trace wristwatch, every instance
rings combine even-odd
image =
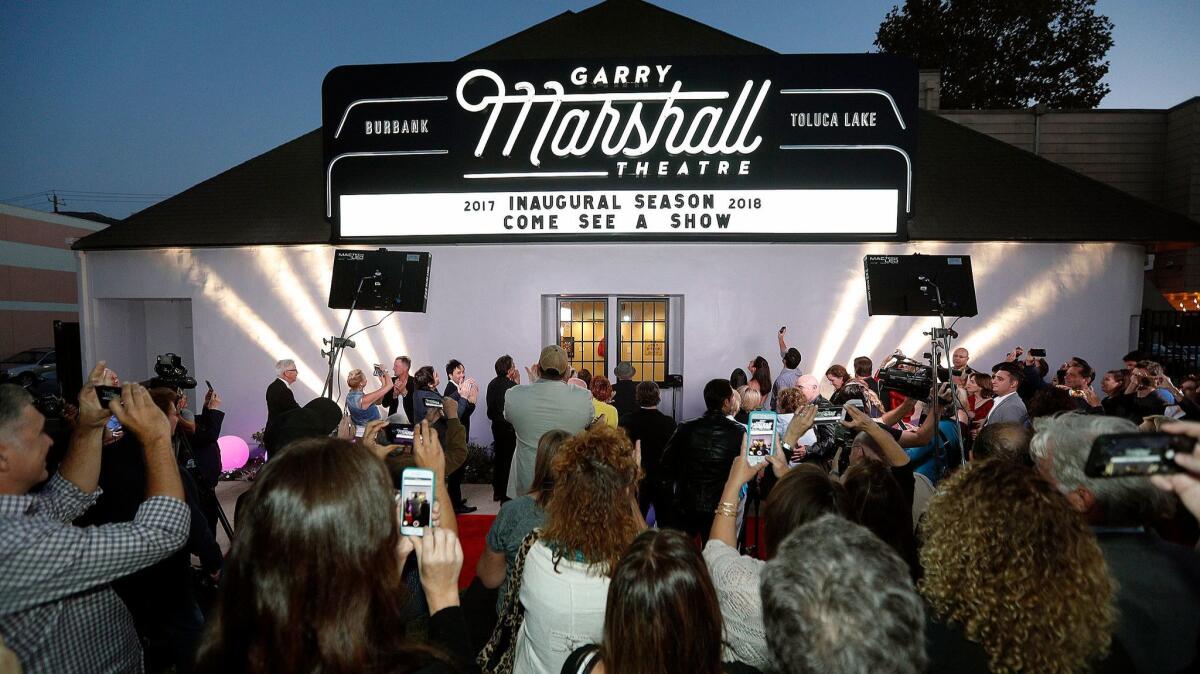
[[[786,440],[781,440],[780,443],[781,447],[790,455],[793,450],[793,446],[787,443]]]

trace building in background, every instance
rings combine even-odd
[[[404,355],[439,369],[452,357],[466,363],[468,375],[485,381],[497,356],[507,353],[528,366],[544,344],[569,340],[577,364],[610,376],[618,360],[637,355],[638,378],[682,374],[684,388],[665,392],[664,407],[686,417],[702,411],[701,387],[760,354],[777,364],[775,331],[787,324],[789,343],[804,353],[803,370],[818,372],[862,354],[880,359],[898,346],[912,356],[928,350],[929,319],[865,315],[863,255],[916,253],[972,256],[980,314],[957,324],[974,362],[987,369],[1015,345],[1047,348],[1051,359],[1081,354],[1103,369],[1138,343],[1147,247],[1193,241],[1200,229],[1194,218],[967,127],[944,112],[924,110],[918,114],[912,192],[915,209],[904,242],[589,242],[521,245],[470,242],[388,246],[433,254],[427,314],[357,313],[350,331],[384,322],[356,336],[357,349],[346,351],[342,373]],[[277,358],[295,358],[300,376],[296,388],[300,401],[319,394],[325,375],[320,339],[338,332],[346,312],[326,309],[335,243],[325,213],[325,171],[320,128],[260,155],[76,243],[85,264],[80,282],[84,359],[107,358],[124,376],[147,377],[156,353],[179,353],[198,379],[211,379],[225,400],[227,431],[248,438],[265,420],[264,392]],[[580,12],[566,12],[472,54],[463,60],[584,58],[659,59],[674,56],[771,55],[772,51],[648,3],[606,2]],[[487,425],[474,425],[474,441],[487,442]]]
[[[4,358],[23,350],[54,345],[53,322],[57,320],[73,322],[80,320],[77,294],[79,262],[71,246],[79,239],[103,229],[108,225],[101,222],[0,204],[0,358]]]

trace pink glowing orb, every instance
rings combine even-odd
[[[247,443],[241,438],[237,436],[223,436],[218,439],[221,457],[222,471],[227,472],[242,468],[249,459],[249,448]]]

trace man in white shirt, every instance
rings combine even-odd
[[[1029,426],[1029,417],[1025,404],[1017,394],[1023,375],[1021,368],[1016,363],[1004,362],[993,366],[992,371],[992,386],[995,397],[992,407],[983,425],[986,426],[999,423],[1017,423],[1025,426]]]

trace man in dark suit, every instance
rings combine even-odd
[[[394,359],[393,370],[394,376],[392,388],[386,393],[379,403],[388,410],[389,416],[394,415],[402,408],[409,423],[418,424],[421,420],[413,420],[413,396],[415,388],[413,379],[410,375],[411,361],[407,356],[399,356]]]
[[[470,417],[474,410],[477,397],[477,386],[473,380],[467,380],[465,376],[465,367],[459,360],[451,359],[446,366],[448,381],[443,397],[455,400],[458,404],[459,418],[466,430],[469,440]],[[461,494],[461,486],[465,471],[465,465],[448,474],[447,481],[448,492],[456,514],[468,514],[476,511],[477,507],[467,505]]]
[[[657,409],[660,399],[660,392],[656,382],[644,381],[637,385],[635,395],[637,409],[619,418],[619,427],[624,428],[635,447],[640,442],[640,459],[644,475],[643,479],[639,486],[639,505],[644,518],[647,514],[652,502],[652,487],[657,483],[659,465],[663,451],[675,430],[676,424],[674,420]]]
[[[416,520],[416,525],[420,527],[428,527],[430,524],[430,506],[428,500],[421,498],[417,509]]]
[[[504,404],[506,391],[520,384],[520,375],[511,356],[503,354],[495,363],[496,376],[488,385],[486,392],[487,417],[491,420],[493,439],[493,500],[502,502],[508,500],[506,495],[509,473],[516,444],[515,431],[511,423],[504,419]]]
[[[268,387],[266,392],[267,414],[266,425],[269,425],[273,418],[284,412],[299,408],[293,392],[290,385],[297,380],[298,371],[294,361],[290,359],[284,359],[276,363],[277,378]]]

